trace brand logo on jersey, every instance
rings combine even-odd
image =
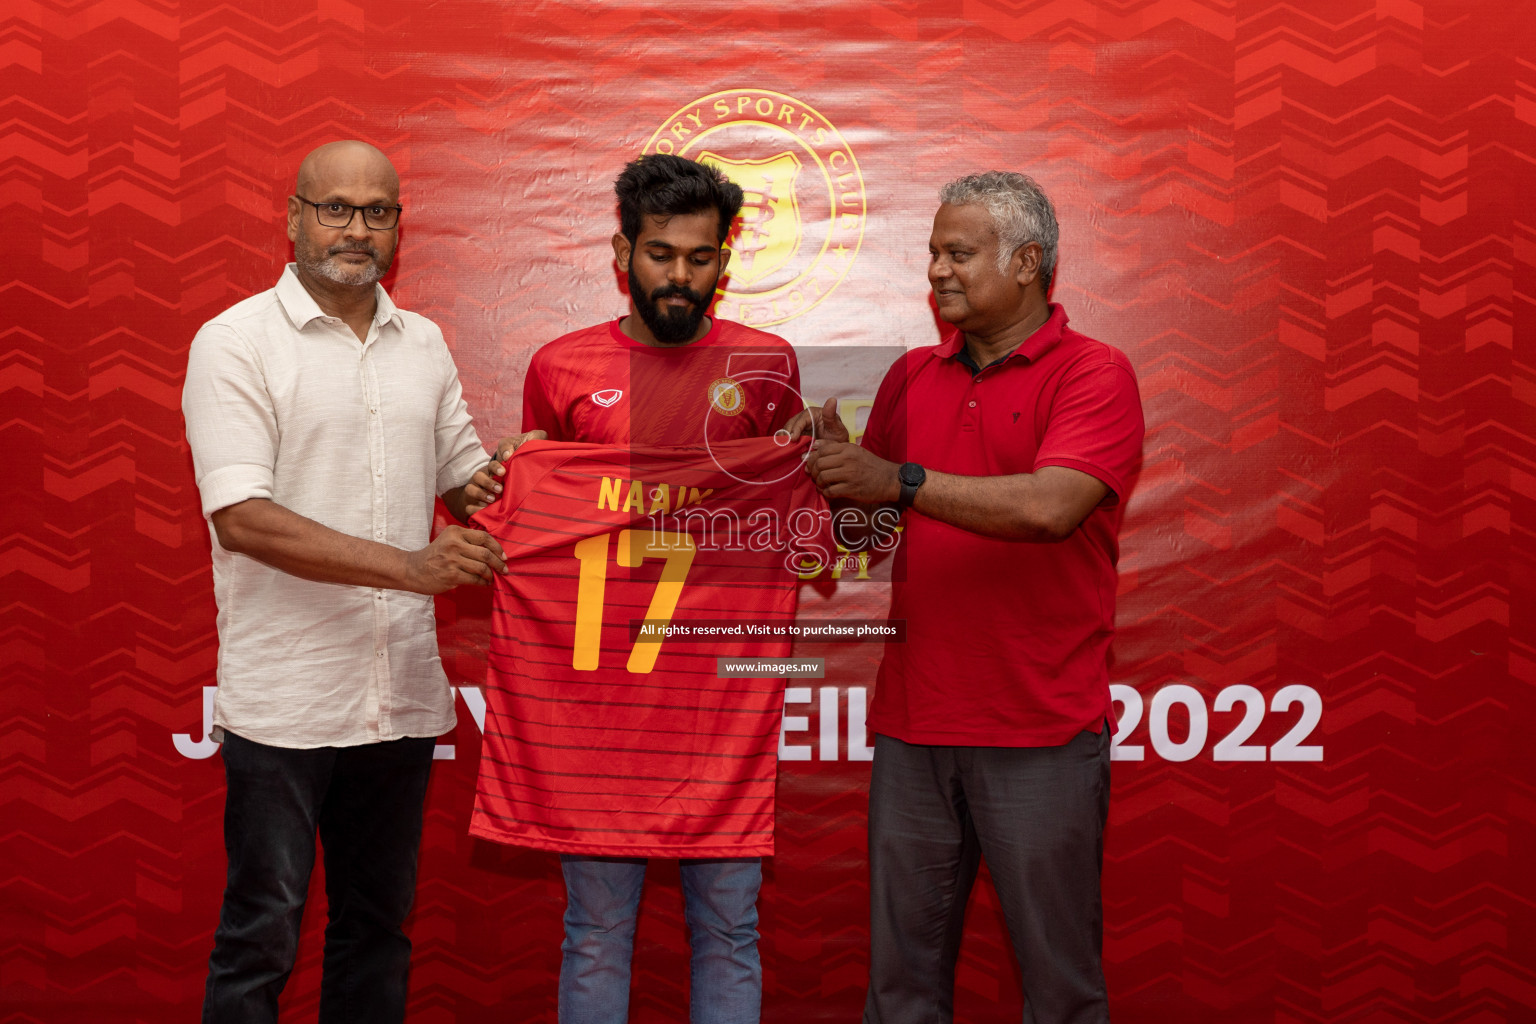
[[[756,327],[780,323],[806,312],[827,297],[847,275],[860,248],[866,217],[866,200],[861,173],[851,147],[834,126],[816,110],[794,97],[766,90],[734,89],[708,94],[680,108],[657,129],[641,152],[681,155],[717,166],[744,191],[744,203],[727,240],[732,258],[712,312]]]
[[[593,402],[605,408],[613,407],[622,397],[623,391],[619,389],[606,389],[594,393],[590,396]]]
[[[722,377],[712,381],[708,388],[709,403],[714,411],[726,416],[735,416],[740,414],[745,406],[745,398],[739,384],[730,377]]]

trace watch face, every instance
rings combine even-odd
[[[925,478],[924,468],[914,463],[905,463],[899,468],[898,475],[900,482],[908,486],[916,486],[921,484]]]

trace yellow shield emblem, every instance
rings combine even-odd
[[[749,287],[788,264],[799,251],[802,235],[799,205],[796,198],[796,182],[803,166],[799,157],[789,150],[761,160],[730,159],[708,151],[699,154],[699,162],[715,164],[744,191],[744,205],[733,225],[727,244],[732,253],[729,275],[738,285]]]
[[[710,402],[715,411],[723,415],[734,417],[742,412],[745,406],[745,397],[739,384],[730,377],[722,377],[715,380],[709,385],[708,392]]]

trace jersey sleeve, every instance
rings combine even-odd
[[[523,395],[522,431],[544,430],[551,441],[562,441],[567,440],[563,416],[554,407],[548,396],[545,378],[548,368],[544,348],[534,354],[525,377]]]
[[[508,531],[517,518],[523,504],[542,478],[550,472],[556,463],[547,458],[529,457],[550,447],[549,442],[528,441],[520,445],[504,465],[507,474],[502,478],[503,491],[491,503],[471,516],[468,524],[485,531],[505,541]],[[514,557],[509,550],[508,557]]]
[[[814,559],[820,570],[830,567],[836,559],[837,551],[828,499],[822,495],[807,471],[802,469],[793,479],[787,517],[790,530],[791,553],[788,566],[803,578],[813,570],[808,559]]]
[[[1092,475],[1110,488],[1111,495],[1104,500],[1106,505],[1116,504],[1124,497],[1140,466],[1145,427],[1138,386],[1132,369],[1122,358],[1090,364],[1069,374],[1053,399],[1049,420],[1035,460],[1035,471],[1046,466],[1062,466]]]

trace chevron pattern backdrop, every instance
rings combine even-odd
[[[208,552],[178,407],[187,346],[204,319],[273,282],[288,255],[279,220],[299,157],[322,140],[361,136],[392,153],[405,181],[402,256],[387,283],[403,305],[437,319],[450,339],[483,437],[516,429],[523,369],[537,344],[623,309],[606,240],[615,228],[608,182],[644,148],[692,145],[722,93],[730,116],[793,125],[809,109],[842,136],[842,165],[801,153],[810,191],[837,208],[819,303],[775,327],[807,354],[842,353],[807,378],[807,398],[870,394],[891,348],[935,340],[923,271],[935,187],[955,174],[991,166],[1030,170],[1062,210],[1063,258],[1055,294],[1081,330],[1124,348],[1139,369],[1149,422],[1146,469],[1127,516],[1115,677],[1122,718],[1106,873],[1106,963],[1120,1022],[1491,1022],[1536,1020],[1536,786],[1527,745],[1536,711],[1536,173],[1536,29],[1518,0],[992,0],[702,4],[362,0],[13,0],[0,15],[0,357],[5,463],[0,665],[0,1021],[194,1021],[222,883],[222,772],[202,723],[216,652]],[[467,839],[488,602],[467,592],[440,601],[444,659],[465,700],[433,778],[416,913],[412,1021],[552,1021],[563,893],[552,858]],[[862,714],[878,648],[831,645],[825,685],[790,693],[776,858],[763,897],[766,1020],[856,1020],[866,971]],[[675,867],[654,867],[636,963],[636,1021],[677,1021],[685,1004],[685,945]],[[973,904],[957,999],[965,1021],[1017,1021],[1020,996],[995,902],[983,887]],[[882,616],[885,587],[848,579],[807,593],[805,615]],[[315,900],[284,1019],[314,1018],[322,917]],[[710,138],[742,148],[769,129],[744,122]]]

